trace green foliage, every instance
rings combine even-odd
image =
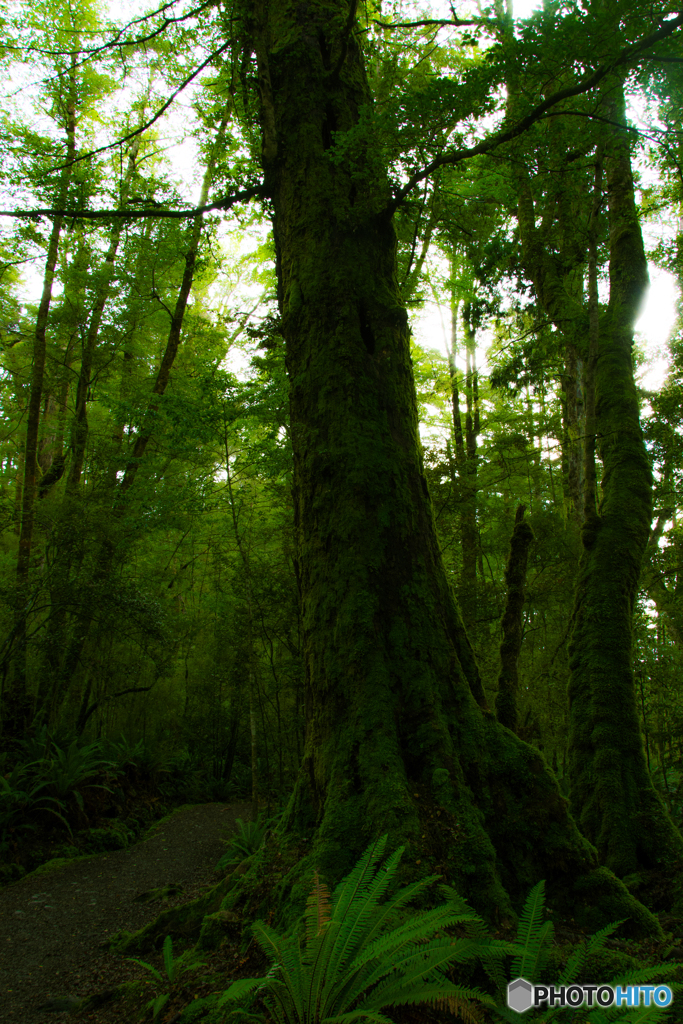
[[[9,849],[12,840],[18,839],[20,832],[37,829],[36,817],[46,814],[55,818],[71,831],[64,815],[66,807],[63,801],[44,792],[50,782],[37,780],[30,770],[35,766],[23,764],[15,767],[9,775],[4,777],[0,776],[0,851],[5,852]]]
[[[545,971],[554,931],[552,922],[545,919],[545,884],[542,880],[532,889],[527,898],[518,925],[515,943],[516,950],[507,979],[483,961],[497,989],[496,1015],[510,1024],[519,1024],[520,1015],[508,1007],[506,1001],[507,981],[521,976],[533,984],[552,982],[556,987],[567,986],[587,980],[585,974],[596,954],[603,949],[608,939],[625,922],[619,921],[611,923],[588,938],[573,952],[557,980],[549,979]],[[643,1022],[657,1022],[668,1016],[669,1008],[653,1007],[633,1009],[614,1006],[608,1009],[593,1007],[590,1011],[590,1019],[598,1024],[614,1024],[618,1021]],[[602,982],[615,986],[660,981],[678,970],[675,964],[656,964],[642,969],[627,972],[609,980],[601,978]],[[525,1014],[525,1019],[548,1023],[561,1020],[571,1020],[577,1009],[554,1007]],[[670,986],[675,990],[683,987],[674,983]]]
[[[265,812],[261,812],[255,821],[245,822],[240,818],[237,819],[238,833],[231,841],[227,849],[216,866],[215,871],[223,871],[230,865],[237,863],[251,856],[259,850],[268,829],[272,827],[278,819],[265,817]]]
[[[403,853],[402,847],[382,862],[387,836],[372,843],[351,873],[337,886],[332,896],[316,874],[305,914],[305,944],[303,949],[298,935],[280,936],[261,921],[252,926],[255,939],[273,964],[265,980],[268,993],[264,1002],[278,1024],[319,1024],[368,1020],[388,1024],[383,1008],[422,1003],[465,1009],[473,999],[489,1006],[491,999],[483,992],[451,983],[444,974],[450,967],[483,958],[503,957],[511,951],[509,944],[474,935],[455,939],[446,929],[481,925],[480,919],[449,889],[446,903],[432,910],[406,911],[407,906],[428,889],[438,876],[427,877],[388,895]]]
[[[513,961],[512,972],[514,977],[523,977],[531,981],[541,977],[547,958],[547,952],[553,933],[553,926],[551,921],[542,922],[545,903],[544,890],[546,884],[542,880],[531,891],[527,899],[518,925],[517,942],[522,948]]]
[[[199,960],[193,950],[188,950],[175,959],[173,955],[173,947],[171,935],[167,935],[163,945],[163,974],[154,966],[137,958],[126,958],[149,971],[159,986],[168,986],[172,990],[187,972],[205,966],[204,962]],[[172,991],[158,995],[148,1002],[147,1007],[152,1009],[152,1016],[155,1021],[161,1011],[171,997]]]
[[[65,801],[72,794],[79,806],[83,810],[83,799],[78,787],[86,783],[90,786],[101,789],[108,789],[102,783],[92,783],[93,778],[105,772],[115,774],[115,764],[101,757],[101,746],[97,741],[80,747],[77,740],[73,740],[67,749],[54,745],[52,758],[43,765],[43,775],[52,792],[61,800]]]

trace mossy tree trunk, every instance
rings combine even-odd
[[[360,111],[372,102],[347,0],[279,0],[267,3],[255,3],[254,35],[261,98],[262,156],[266,182],[273,204],[279,293],[290,388],[297,564],[302,610],[307,730],[303,765],[284,821],[290,830],[315,834],[309,864],[336,880],[349,869],[372,835],[389,831],[392,844],[408,843],[415,871],[437,867],[483,908],[506,910],[540,877],[569,898],[576,918],[579,901],[571,886],[615,898],[605,913],[612,916],[628,895],[611,876],[594,872],[595,852],[580,835],[540,754],[501,726],[486,709],[476,665],[440,556],[422,463],[406,313],[398,296],[394,226],[382,212],[389,198],[387,181],[372,140],[359,133],[346,157],[334,157],[333,138],[358,126]],[[302,901],[309,879],[299,888],[283,882],[283,899]],[[631,909],[645,927],[658,928],[633,901]]]
[[[522,646],[524,591],[526,580],[529,548],[534,538],[531,528],[524,520],[525,506],[521,505],[517,509],[505,577],[507,592],[507,600],[502,622],[503,637],[500,650],[501,665],[496,698],[496,713],[499,722],[516,733],[518,728],[518,661]]]
[[[476,355],[476,335],[471,323],[472,303],[469,297],[462,301],[462,287],[457,278],[457,264],[455,253],[451,258],[451,335],[448,355],[453,431],[452,468],[451,479],[459,512],[462,553],[462,566],[458,596],[463,612],[463,619],[468,632],[474,628],[477,617],[477,565],[480,546],[477,520],[478,470],[477,439],[480,432],[480,420]],[[464,431],[460,404],[460,389],[459,374],[455,360],[458,347],[458,323],[461,313],[465,347],[466,369],[463,385],[466,407]]]
[[[596,845],[602,862],[621,875],[667,863],[678,863],[683,857],[683,843],[653,787],[647,769],[637,711],[632,658],[632,624],[642,559],[647,545],[651,520],[651,472],[640,426],[632,356],[634,324],[648,284],[647,266],[635,202],[627,132],[616,128],[605,140],[604,164],[609,217],[610,299],[600,327],[595,373],[595,428],[598,452],[603,464],[602,492],[599,508],[592,507],[587,487],[586,517],[583,529],[583,552],[576,595],[574,628],[570,649],[570,767],[572,808],[584,834]],[[618,83],[612,87],[609,115],[612,122],[625,124],[623,88]]]
[[[460,599],[463,609],[463,616],[468,630],[473,630],[476,626],[478,601],[477,566],[480,547],[477,511],[478,489],[478,462],[477,441],[480,430],[480,416],[478,386],[478,373],[476,363],[476,334],[473,321],[473,302],[469,299],[463,303],[463,321],[466,363],[465,384],[466,413],[465,422],[465,463],[462,469],[462,510],[461,529],[463,566],[460,593]]]

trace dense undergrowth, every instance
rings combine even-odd
[[[311,881],[306,911],[299,925],[281,934],[264,921],[245,923],[241,946],[233,935],[213,950],[186,948],[182,953],[167,935],[161,956],[151,956],[152,963],[134,960],[147,971],[147,978],[126,983],[114,994],[120,1022],[158,1019],[186,1024],[201,1020],[208,1024],[353,1024],[368,1021],[382,1024],[441,1024],[455,1020],[470,1024],[523,1021],[539,1024],[614,1024],[620,1021],[640,1024],[682,1019],[676,1000],[683,975],[680,938],[669,933],[665,941],[624,941],[616,938],[621,922],[616,922],[592,936],[555,931],[541,881],[529,894],[516,927],[493,931],[451,887],[441,885],[435,905],[423,908],[421,898],[440,881],[436,875],[396,888],[401,849],[385,858],[386,837],[373,844],[331,894],[316,872]],[[674,1004],[666,1010],[656,1008],[567,1009],[532,1010],[520,1018],[506,1006],[507,982],[518,976],[542,984],[635,984],[667,982],[675,992]],[[257,828],[244,825],[226,853],[231,864],[266,839]],[[90,999],[79,1008],[84,1011],[95,1009],[98,1001]]]
[[[67,734],[51,734],[45,727],[34,736],[21,742],[14,751],[0,754],[0,885],[11,882],[50,860],[126,848],[150,824],[180,804],[241,799],[250,789],[249,771],[236,762],[229,778],[218,778],[201,766],[201,758],[185,751],[170,753],[139,741],[133,745],[125,740],[80,742]]]

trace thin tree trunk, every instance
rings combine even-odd
[[[167,387],[180,343],[183,321],[194,278],[195,265],[201,236],[203,220],[201,214],[194,218],[188,237],[184,273],[173,313],[166,347],[159,368],[143,424],[136,440],[122,480],[119,486],[119,495],[124,496],[133,483],[145,451],[154,431],[161,400]],[[224,141],[226,128],[231,115],[232,101],[230,101],[223,115],[205,172],[199,202],[200,207],[206,205],[217,162]]]
[[[30,719],[31,705],[27,690],[27,644],[26,629],[30,606],[30,564],[33,537],[39,431],[47,345],[46,334],[63,217],[57,213],[54,219],[48,245],[41,298],[36,321],[27,420],[22,501],[22,513],[16,576],[15,621],[17,640],[10,686],[6,692],[3,719],[3,731],[10,736],[22,736]],[[77,52],[73,51],[66,103],[67,118],[66,129],[66,165],[62,171],[56,197],[56,209],[64,209],[72,174],[75,154],[76,108],[76,82]]]
[[[466,626],[470,631],[474,629],[477,617],[477,559],[479,546],[477,516],[478,467],[477,462],[477,438],[480,431],[480,421],[476,359],[476,335],[472,325],[471,312],[471,301],[464,302],[463,317],[466,358],[465,392],[466,402],[465,437],[465,461],[462,474],[462,499],[461,532],[463,567],[459,597]]]
[[[77,492],[83,469],[88,433],[87,404],[90,389],[93,359],[97,343],[104,310],[110,293],[116,257],[124,225],[124,218],[117,218],[110,233],[110,242],[100,272],[100,277],[86,337],[83,343],[81,364],[76,393],[71,439],[71,463],[67,481],[67,491],[73,495]],[[125,208],[136,167],[136,161],[142,137],[137,136],[130,146],[126,170],[121,186],[119,209]]]
[[[242,564],[246,587],[246,600],[247,634],[246,641],[248,672],[250,740],[252,787],[252,815],[254,822],[258,816],[259,787],[257,731],[256,727],[255,694],[257,683],[257,658],[254,639],[254,626],[251,561],[247,547],[244,542],[244,538],[240,532],[231,472],[227,427],[227,422],[224,417],[224,443],[226,474],[233,532]]]

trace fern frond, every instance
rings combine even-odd
[[[279,967],[283,975],[294,979],[298,984],[303,975],[301,954],[297,939],[283,939],[271,928],[263,922],[257,921],[252,925],[252,932],[259,946],[273,965]]]
[[[480,956],[480,960],[485,971],[488,977],[494,984],[497,990],[501,995],[505,993],[508,982],[508,978],[503,968],[502,959],[505,954],[501,950],[493,953],[483,952]]]
[[[333,919],[329,921],[323,932],[315,939],[312,945],[314,955],[310,963],[311,970],[309,984],[304,995],[304,1002],[313,1013],[312,1020],[316,1021],[323,1020],[326,1015],[327,1000],[324,996],[329,995],[330,984],[335,976],[330,963],[339,942],[342,922]],[[306,964],[309,964],[307,948],[307,955]]]
[[[591,936],[588,941],[587,952],[592,953],[596,952],[603,948],[607,939],[628,919],[623,919],[609,924]]]
[[[658,964],[642,968],[619,976],[612,980],[610,984],[623,986],[630,985],[635,985],[652,981],[657,981],[670,975],[676,972],[680,965],[676,963]],[[675,983],[669,986],[672,990],[676,987]]]
[[[380,1009],[387,1007],[426,1004],[434,1005],[441,1001],[449,998],[465,1000],[476,999],[484,1005],[493,1006],[493,1000],[485,993],[477,989],[471,989],[453,984],[441,975],[420,985],[402,984],[400,979],[393,980],[391,984],[383,986],[382,992],[372,993],[370,997],[359,1004],[359,1008]]]
[[[386,903],[382,904],[381,910],[378,912],[372,927],[368,933],[366,941],[371,942],[376,936],[380,934],[387,923],[396,912],[414,899],[423,891],[431,886],[439,877],[438,875],[431,875],[414,882],[405,887],[391,897]]]
[[[567,986],[572,984],[578,977],[585,967],[587,958],[588,946],[584,943],[570,957],[560,978],[559,985]]]
[[[531,891],[528,896],[518,925],[517,942],[521,948],[513,963],[511,975],[523,977],[532,982],[537,980],[539,967],[542,967],[542,953],[544,945],[549,940],[550,930],[547,926],[550,922],[543,926],[542,921],[545,903],[544,881],[540,881]]]
[[[335,920],[343,921],[342,933],[330,959],[330,970],[335,974],[354,959],[359,949],[366,940],[371,921],[378,913],[380,900],[385,893],[398,867],[404,848],[401,847],[390,856],[384,866],[368,867],[363,882],[345,905],[341,899],[333,911]]]
[[[394,971],[382,971],[389,975],[374,985],[369,1000],[370,1005],[378,1007],[392,1004],[395,1000],[395,991],[409,991],[412,986],[419,990],[442,979],[442,972],[454,962],[463,962],[471,958],[465,946],[475,947],[466,940],[455,940],[451,945],[440,938],[426,945],[408,952],[403,956],[392,960]]]
[[[346,878],[341,881],[334,891],[332,899],[333,914],[340,919],[344,917],[353,899],[364,890],[368,883],[368,878],[373,878],[373,869],[372,865],[380,859],[384,851],[388,837],[386,833],[370,844],[370,845],[358,863]],[[402,854],[404,847],[400,848]]]
[[[434,1001],[435,1008],[448,1011],[453,1015],[458,1017],[466,1024],[482,1024],[485,1018],[481,1007],[467,999],[455,996],[447,996]]]
[[[617,1024],[617,1022],[628,1022],[628,1024],[656,1024],[666,1018],[669,1007],[665,1008],[653,1006],[645,1007],[644,1006],[637,1008],[620,1008],[620,1011],[616,1017],[613,1008],[605,1013],[606,1021],[610,1024]],[[591,1010],[591,1018],[594,1016]]]
[[[306,932],[307,942],[312,942],[315,937],[320,934],[324,926],[329,922],[331,915],[330,893],[328,887],[321,882],[317,869],[314,875],[313,889],[307,900],[305,915],[306,921]]]
[[[325,1018],[324,1024],[355,1024],[355,1022],[366,1021],[375,1022],[375,1024],[394,1024],[394,1021],[377,1011],[355,1010],[347,1013]]]
[[[265,982],[266,978],[250,978],[246,979],[241,979],[232,983],[217,1001],[216,1006],[220,1007],[229,1001],[235,1001],[244,997],[257,987]]]
[[[164,941],[163,948],[163,959],[166,975],[170,982],[174,982],[174,968],[172,944],[172,939],[170,935],[167,935]]]
[[[458,916],[449,912],[448,907],[443,906],[427,911],[417,911],[401,924],[367,944],[364,944],[359,956],[366,960],[370,958],[396,954],[407,944],[424,942],[433,937],[436,932],[459,922]]]
[[[468,903],[453,887],[444,884],[439,886],[439,890],[453,909],[467,918],[467,930],[470,935],[484,941],[489,938],[489,933],[488,928],[485,922],[473,909]]]

